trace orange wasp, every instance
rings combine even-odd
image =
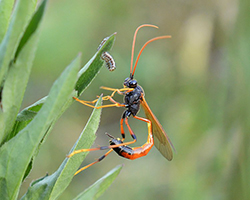
[[[90,151],[111,149],[94,162],[78,170],[75,175],[94,164],[99,162],[105,158],[111,151],[115,151],[119,155],[125,158],[133,160],[145,156],[149,152],[153,145],[158,149],[165,158],[171,161],[173,157],[173,151],[174,147],[166,133],[157,119],[152,112],[145,99],[143,88],[136,83],[138,82],[134,79],[134,75],[137,64],[141,54],[145,47],[150,43],[156,40],[170,38],[172,37],[168,35],[156,37],[151,39],[145,43],[139,52],[133,69],[133,63],[134,49],[137,32],[143,27],[151,27],[158,28],[157,26],[148,24],[143,24],[136,29],[133,40],[131,57],[130,76],[126,78],[123,84],[125,88],[119,89],[104,87],[100,87],[106,90],[113,91],[111,95],[106,96],[102,97],[102,100],[108,100],[112,102],[112,104],[104,105],[97,107],[91,105],[98,100],[90,101],[84,101],[74,97],[75,100],[85,105],[96,109],[110,107],[123,107],[127,110],[124,111],[120,121],[120,124],[122,139],[116,138],[106,133],[111,139],[109,142],[110,145],[96,148],[88,149],[83,149],[77,150],[71,153],[68,157],[70,157],[78,153]],[[139,147],[129,147],[130,144],[135,143],[137,139],[128,122],[128,118],[131,116],[136,119],[140,120],[147,123],[148,129],[148,135],[147,142],[143,145]],[[128,142],[124,142],[125,138],[125,134],[123,125],[125,123],[128,128],[130,134],[133,140]],[[124,96],[124,103],[120,103],[114,100],[113,96],[117,93]],[[141,104],[147,118],[138,117],[137,114],[140,108]]]

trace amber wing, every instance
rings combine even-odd
[[[142,97],[141,104],[143,108],[147,119],[149,119],[152,123],[152,129],[154,140],[154,144],[164,157],[170,161],[173,159],[173,153],[172,149],[174,149],[174,147],[166,133],[163,129],[161,125],[157,119],[154,115],[146,102],[144,97]]]

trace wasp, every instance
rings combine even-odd
[[[122,157],[133,160],[147,155],[148,153],[154,145],[167,160],[171,161],[173,158],[173,153],[174,147],[168,136],[164,130],[160,123],[151,110],[145,99],[145,94],[143,89],[137,82],[134,78],[135,70],[137,66],[141,54],[147,45],[152,42],[157,40],[171,38],[170,35],[159,36],[151,39],[146,42],[142,47],[133,66],[134,49],[135,45],[136,37],[139,30],[144,27],[151,27],[158,28],[157,26],[149,24],[143,24],[136,29],[133,40],[131,57],[130,74],[123,82],[123,88],[119,89],[112,88],[106,87],[101,87],[101,89],[112,91],[111,95],[109,95],[102,97],[102,100],[109,100],[112,104],[103,105],[96,108],[93,104],[98,100],[90,101],[86,101],[73,97],[77,101],[87,106],[98,109],[102,108],[113,107],[121,107],[125,108],[125,109],[120,120],[120,129],[122,138],[116,138],[111,135],[107,133],[105,134],[110,137],[109,146],[104,146],[96,148],[88,149],[83,149],[77,150],[71,153],[68,157],[70,157],[78,153],[83,152],[108,149],[110,150],[94,162],[78,170],[75,175],[89,167],[99,162],[104,159],[107,155],[113,151]],[[128,122],[128,117],[132,117],[136,119],[147,123],[148,131],[148,137],[146,143],[139,147],[133,147],[127,146],[134,143],[137,141],[137,137],[131,128]],[[125,123],[131,136],[133,140],[128,142],[124,142],[125,138],[124,123]],[[114,100],[113,96],[117,93],[124,96],[124,102],[120,103]],[[145,118],[137,116],[139,110],[141,106],[145,113]]]

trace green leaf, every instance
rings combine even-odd
[[[0,84],[2,84],[4,80],[10,64],[14,56],[19,43],[24,33],[25,28],[28,24],[35,9],[36,5],[36,0],[31,1],[29,0],[20,0],[16,2],[14,10],[12,14],[10,23],[7,31],[4,37],[0,46]]]
[[[19,43],[18,47],[15,53],[14,60],[14,62],[17,58],[20,52],[30,38],[37,30],[39,26],[40,22],[43,17],[47,2],[47,0],[43,0],[34,14],[31,19],[22,37],[20,42]]]
[[[78,94],[82,93],[92,81],[95,77],[101,68],[103,64],[105,64],[103,60],[100,59],[100,56],[103,51],[109,51],[113,45],[115,38],[115,34],[112,34],[106,41],[103,45],[95,54],[89,61],[80,71],[78,74],[78,79],[77,83],[75,87],[77,91]],[[13,131],[12,132],[12,136],[16,135],[19,131],[29,124],[30,122],[39,110],[43,104],[47,97],[45,97],[40,100],[32,105],[26,108],[18,114]]]
[[[49,176],[45,177],[41,180],[35,183],[29,188],[27,193],[22,197],[23,200],[26,199],[32,200],[32,199],[36,200],[38,196],[43,199],[54,199],[58,198],[63,191],[64,191],[71,181],[76,171],[79,167],[83,160],[86,156],[88,152],[84,152],[86,153],[81,153],[73,156],[64,160],[61,165],[56,172]],[[77,141],[73,147],[70,152],[80,149],[85,148],[90,148],[96,138],[95,134],[99,126],[100,119],[101,113],[101,109],[94,109],[85,127]],[[100,107],[101,103],[101,96],[95,105]]]
[[[116,33],[115,33],[110,36],[105,39],[107,39],[103,45],[102,46],[90,60],[81,70],[78,75],[79,77],[75,88],[78,94],[79,97],[82,93],[92,81],[97,74],[100,70],[104,63],[104,62],[100,57],[103,52],[108,51],[111,49],[115,40],[115,37]]]
[[[17,115],[17,120],[16,118],[15,124],[12,131],[9,135],[8,137],[11,138],[18,134],[19,132],[20,131],[28,125],[36,115],[39,110],[40,110],[47,98],[47,96],[46,96],[32,105],[26,108]],[[100,66],[96,66],[100,63],[95,61],[101,59],[95,55],[97,54],[95,54],[92,58],[84,67],[85,70],[81,70],[78,74],[78,77],[80,77],[84,76],[84,71],[90,71],[95,72],[95,70],[91,70],[91,68],[100,68]],[[109,38],[103,46],[103,50],[104,49],[107,51],[110,49],[114,41],[114,37],[110,38],[110,40]],[[72,98],[61,110],[61,114],[69,107],[72,102]],[[89,74],[88,72],[88,75],[94,78],[95,76],[96,75]],[[24,178],[25,178],[29,171],[30,170],[28,170]],[[61,115],[58,115],[58,119],[59,117]],[[51,126],[49,129],[50,129],[53,127]],[[32,164],[31,162],[30,167]],[[1,118],[1,114],[0,116]]]
[[[38,41],[39,35],[39,31],[38,26],[42,18],[47,0],[42,2],[42,3],[35,13],[24,34],[23,38],[20,43],[16,55],[21,54],[17,59],[12,65],[7,74],[3,90],[2,97],[2,102],[4,113],[3,111],[4,119],[4,131],[0,136],[0,140],[2,143],[11,138],[11,134],[8,138],[8,135],[12,129],[15,122],[16,117],[20,108],[29,77],[31,71],[32,65],[34,59]]]
[[[68,76],[73,76],[70,69],[80,65],[80,60],[78,57],[68,68],[63,74],[61,78],[56,82],[51,90],[50,94],[24,110],[18,114],[14,127],[11,134],[12,139],[5,143],[0,149],[0,187],[0,194],[6,194],[1,199],[15,199],[19,189],[22,180],[29,172],[32,166],[32,162],[34,157],[38,151],[41,144],[44,139],[53,126],[56,120],[70,105],[73,101],[72,96],[76,96],[76,92],[72,90],[70,95],[67,100],[65,92],[69,91],[67,86],[71,85],[73,79],[69,78],[66,80]],[[90,79],[81,79],[89,82],[83,87],[79,84],[84,84],[84,82],[79,80],[80,78],[84,77],[86,78],[85,72],[87,72],[90,77],[95,78],[95,73],[99,72],[95,69],[101,70],[100,62],[95,61],[100,59],[98,52],[105,50],[107,52],[114,42],[114,37],[110,37],[103,46],[84,67],[78,74],[78,85],[81,89],[81,93],[91,81]],[[52,191],[64,190],[60,188],[67,187],[68,183],[63,186]],[[21,57],[22,52],[28,43],[27,42],[19,54],[17,58]],[[23,154],[19,155],[21,148]],[[74,88],[76,87],[76,83],[74,83]],[[53,193],[54,196],[57,192]],[[15,167],[18,166],[18,169]]]
[[[104,192],[112,183],[118,175],[119,174],[121,169],[122,169],[122,165],[118,165],[118,166],[114,168],[114,169],[109,172],[104,176],[83,192],[78,195],[74,200],[94,200],[100,197]]]
[[[0,42],[1,42],[5,34],[6,33],[10,18],[13,7],[15,1],[13,0],[1,0],[0,3],[0,28],[1,26],[0,33]]]
[[[15,135],[29,124],[39,111],[43,105],[47,98],[47,96],[39,100],[30,106],[24,109],[18,114],[16,119],[15,124],[11,133],[9,136],[9,138],[11,138],[15,136]]]
[[[80,66],[80,56],[78,56],[64,71],[60,77],[56,80],[51,89],[46,101],[41,109],[33,120],[13,138],[4,144],[0,149],[0,185],[3,185],[3,188],[0,188],[0,194],[4,193],[7,195],[3,196],[1,194],[1,199],[16,199],[22,181],[27,168],[32,158],[41,142],[44,138],[50,129],[50,128],[61,113],[61,109],[71,101],[72,101],[72,96],[77,77],[77,73]]]

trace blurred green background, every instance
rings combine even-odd
[[[143,44],[150,38],[161,35],[172,35],[172,39],[157,41],[148,45],[141,57],[134,76],[144,89],[148,103],[170,137],[176,149],[173,161],[169,162],[154,148],[147,156],[134,161],[126,160],[113,153],[104,160],[76,176],[71,184],[60,199],[64,200],[72,198],[117,165],[123,163],[124,167],[116,180],[100,199],[138,199],[250,199],[250,150],[249,146],[250,112],[250,67],[250,25],[250,0],[188,1],[179,0],[171,1],[138,1],[57,0],[50,0],[42,26],[40,41],[33,69],[23,104],[23,108],[33,103],[47,94],[52,84],[63,70],[79,52],[82,52],[82,61],[83,65],[92,57],[103,38],[117,31],[116,42],[111,52],[116,62],[117,68],[113,73],[103,68],[94,81],[81,97],[85,100],[91,100],[105,91],[99,89],[100,85],[120,89],[124,80],[129,74],[131,48],[133,33],[138,26],[145,23],[157,24],[161,29],[145,28],[139,31],[135,52],[137,53]],[[31,173],[25,181],[20,195],[24,194],[31,181],[48,173],[52,174],[59,166],[78,137],[92,111],[89,107],[75,103],[60,119],[42,147]],[[101,123],[94,146],[108,145],[108,138],[103,133],[107,132],[120,138],[119,121],[123,108],[108,108],[103,110]],[[147,139],[147,125],[131,118],[130,123],[138,138],[138,145],[142,145]],[[89,164],[105,152],[90,152],[83,165]],[[118,95],[114,98],[122,103],[122,97]],[[142,111],[137,116],[145,116]]]

